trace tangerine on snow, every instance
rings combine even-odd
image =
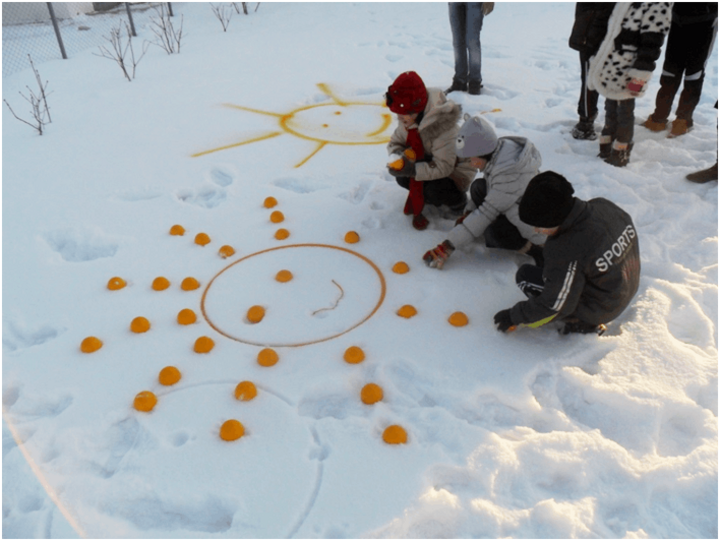
[[[152,284],[152,288],[157,291],[161,291],[166,289],[170,286],[170,282],[164,277],[161,276],[156,278],[155,279]]]
[[[283,222],[285,218],[283,213],[279,211],[273,211],[270,216],[270,221],[273,223],[279,223]]]
[[[383,399],[383,392],[382,388],[377,385],[373,383],[369,383],[362,388],[361,393],[361,399],[363,403],[370,405],[378,402]]]
[[[172,366],[167,366],[161,370],[159,374],[158,379],[161,384],[165,386],[170,386],[176,384],[181,378],[181,373],[176,367]]]
[[[455,312],[451,314],[448,320],[451,325],[458,327],[466,326],[469,321],[467,315],[462,312]]]
[[[392,267],[392,271],[397,274],[404,274],[410,271],[409,267],[406,262],[400,261],[399,261]]]
[[[175,224],[171,227],[170,231],[170,235],[172,235],[183,236],[185,232],[185,229],[180,225]]]
[[[346,362],[352,364],[356,364],[361,362],[365,359],[365,355],[363,350],[356,346],[350,346],[345,352],[343,357]]]
[[[244,426],[237,420],[231,419],[223,423],[220,429],[220,436],[223,440],[228,441],[234,441],[240,438],[244,435]]]
[[[263,203],[265,208],[272,208],[278,204],[278,202],[274,197],[270,196],[265,199]]]
[[[407,442],[407,434],[405,430],[401,426],[397,425],[392,425],[385,429],[383,436],[383,440],[388,444],[403,444]]]
[[[137,317],[132,320],[130,327],[131,331],[135,333],[142,333],[147,332],[150,328],[150,322],[144,317]]]
[[[81,344],[81,351],[84,353],[93,353],[101,348],[103,344],[101,340],[93,336],[89,336],[84,339]]]
[[[142,391],[136,395],[133,405],[136,410],[143,412],[150,412],[154,408],[157,403],[157,397],[152,392],[148,391]]]
[[[286,239],[290,236],[290,232],[287,229],[281,228],[276,231],[276,232],[274,236],[277,240],[282,240]]]
[[[234,394],[236,399],[240,401],[249,401],[253,399],[257,396],[257,391],[256,387],[253,382],[247,381],[242,381],[236,386]]]
[[[288,282],[293,279],[293,275],[290,271],[286,270],[280,270],[276,275],[275,279],[279,282],[284,283]]]
[[[199,245],[204,246],[210,243],[211,241],[209,237],[206,233],[198,233],[195,238],[195,243]]]
[[[258,354],[257,360],[258,364],[264,367],[270,367],[274,365],[278,362],[279,358],[277,352],[270,348],[266,348],[261,350]]]
[[[347,232],[344,238],[345,242],[348,243],[353,244],[359,242],[360,238],[357,232],[353,231],[348,231],[350,232]]]
[[[197,353],[209,353],[214,347],[214,341],[210,337],[204,336],[200,336],[196,341],[194,345],[194,351]]]
[[[248,309],[247,316],[248,322],[255,324],[261,322],[265,315],[265,309],[261,306],[255,305]]]
[[[108,281],[107,288],[110,290],[119,290],[125,287],[127,282],[123,279],[119,277],[113,277]]]
[[[186,291],[195,290],[200,287],[200,283],[193,277],[188,277],[183,280],[181,284],[181,288]]]
[[[219,255],[220,253],[221,257],[226,258],[233,256],[235,254],[235,250],[229,245],[223,245],[219,250]]]
[[[187,325],[195,323],[197,321],[197,317],[194,311],[186,308],[181,310],[178,314],[177,318],[177,322],[182,325]]]
[[[397,312],[398,315],[405,318],[410,318],[416,315],[417,313],[417,309],[410,305],[403,305]]]

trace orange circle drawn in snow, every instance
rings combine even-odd
[[[217,278],[235,265],[247,260],[252,257],[282,249],[290,249],[308,247],[334,249],[354,256],[360,259],[369,265],[376,273],[380,281],[381,290],[378,301],[369,314],[360,321],[346,329],[330,336],[305,342],[290,344],[276,344],[271,346],[282,347],[297,347],[319,343],[330,340],[345,334],[356,328],[368,320],[378,311],[384,300],[386,295],[386,281],[381,271],[376,264],[366,257],[354,251],[338,246],[323,244],[294,244],[292,245],[269,248],[246,256],[230,264],[213,277],[205,288],[201,301],[201,309],[203,316],[211,327],[220,334],[235,341],[252,345],[261,346],[271,345],[258,343],[236,337],[222,330],[212,321],[207,312],[205,304],[208,292]]]

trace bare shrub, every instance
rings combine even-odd
[[[150,17],[150,29],[156,36],[153,43],[160,47],[169,54],[180,53],[181,41],[183,34],[183,18],[181,15],[181,23],[179,29],[175,28],[171,19],[171,15],[167,9],[165,3],[153,7],[157,16]]]
[[[232,6],[225,4],[217,5],[210,3],[211,8],[216,17],[221,23],[224,32],[226,32],[232,17]],[[236,9],[237,12],[237,6]]]
[[[103,45],[99,46],[100,54],[94,53],[92,54],[115,61],[121,69],[124,75],[130,82],[135,78],[136,68],[138,64],[145,54],[149,46],[148,42],[143,42],[142,54],[136,59],[132,43],[132,38],[130,29],[127,23],[124,23],[125,29],[125,34],[123,35],[123,25],[119,23],[118,27],[114,28],[110,31],[110,37],[103,38],[110,43],[110,49]],[[128,58],[128,51],[130,54]]]
[[[35,75],[36,81],[39,87],[37,93],[27,86],[29,96],[19,92],[22,97],[31,105],[31,113],[34,120],[28,121],[19,117],[14,111],[7,100],[3,100],[14,117],[20,121],[28,125],[37,131],[39,135],[43,135],[44,126],[52,122],[46,98],[48,94],[46,91],[48,80],[43,84],[39,73],[33,64],[31,56],[28,54],[29,61]]]

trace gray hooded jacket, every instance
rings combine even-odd
[[[540,154],[534,145],[525,138],[512,136],[499,138],[497,149],[483,171],[487,184],[487,196],[479,208],[470,200],[465,210],[473,212],[449,232],[448,239],[457,248],[470,243],[473,239],[481,236],[489,225],[503,213],[511,223],[516,226],[523,237],[538,245],[545,244],[546,236],[536,232],[533,227],[522,222],[518,214],[520,201],[530,180],[537,175],[542,162]]]

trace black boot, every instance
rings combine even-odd
[[[581,321],[576,321],[570,322],[566,322],[563,328],[558,330],[563,335],[567,335],[571,333],[590,334],[595,333],[599,336],[603,335],[608,328],[603,324],[595,325]]]
[[[716,160],[716,164],[706,169],[689,174],[686,177],[686,179],[692,182],[700,184],[718,180],[718,164]]]
[[[467,92],[468,88],[468,84],[465,82],[460,82],[454,78],[453,79],[452,85],[447,89],[444,92],[446,95],[452,92],[457,91]]]
[[[616,146],[617,142],[616,141],[611,149],[610,156],[603,160],[607,163],[617,167],[625,167],[629,162],[629,158],[633,147],[633,143],[629,143],[626,148],[617,148]]]
[[[580,140],[594,140],[597,138],[597,134],[595,131],[594,121],[594,117],[592,118],[580,118],[580,120],[573,128],[571,133],[574,138]]]
[[[599,152],[598,157],[604,160],[610,157],[611,152],[612,142],[613,142],[611,137],[607,135],[602,135],[600,139]]]
[[[479,95],[481,94],[481,90],[483,86],[480,81],[470,81],[468,87],[468,93],[471,95]]]

